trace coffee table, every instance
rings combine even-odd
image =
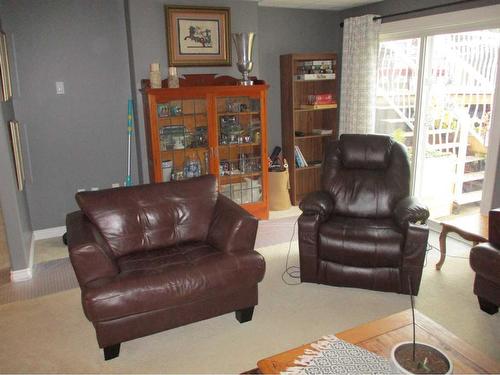
[[[455,373],[500,373],[500,364],[480,352],[420,312],[415,311],[416,323],[416,333],[417,341],[428,343],[444,350],[453,363]],[[359,346],[384,357],[389,358],[392,347],[402,341],[411,341],[412,333],[412,326],[411,309],[374,321],[356,327],[336,334],[338,338]],[[303,354],[305,350],[311,348],[311,344],[307,344],[258,361],[259,372],[265,374],[277,374],[289,367],[294,366],[294,359]]]

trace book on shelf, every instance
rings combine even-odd
[[[312,129],[312,133],[318,135],[331,135],[333,134],[333,130],[331,129]]]
[[[332,60],[312,60],[308,61],[304,61],[299,63],[298,65],[301,66],[330,66],[334,65]]]
[[[330,109],[337,108],[337,104],[335,103],[331,103],[329,104],[304,104],[300,105],[300,109],[312,109],[310,110],[319,109]]]
[[[298,74],[294,76],[295,80],[300,81],[304,81],[325,80],[331,80],[335,79],[335,73],[315,73],[311,74]]]
[[[326,94],[314,94],[308,95],[307,100],[307,104],[313,105],[316,104],[331,104],[336,102],[333,98],[332,94],[328,93],[324,93]]]
[[[298,154],[296,151],[294,156],[295,158],[295,162],[296,168],[301,168],[301,164],[299,159]]]
[[[295,148],[295,155],[296,163],[299,168],[308,167],[308,164],[299,147],[299,146],[296,145]]]

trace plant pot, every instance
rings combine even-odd
[[[453,370],[452,362],[446,354],[431,345],[422,343],[416,343],[416,360],[414,363],[412,357],[413,355],[412,342],[403,342],[394,346],[391,352],[390,362],[392,369],[395,373],[410,374],[425,374],[429,373],[440,374],[451,374]],[[418,366],[418,363],[422,363],[425,357],[429,358],[426,364],[426,368],[422,366]]]

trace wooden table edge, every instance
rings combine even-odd
[[[483,353],[441,325],[425,315],[417,311],[416,312],[416,325],[420,327],[423,330],[435,336],[446,345],[452,347],[455,352],[469,359],[474,358],[474,363],[479,367],[483,368],[487,373],[496,374],[500,374],[500,366],[498,362]],[[462,344],[457,347],[453,342],[459,342]],[[443,334],[437,336],[436,331],[439,331]],[[431,333],[430,327],[433,329]]]
[[[441,325],[415,309],[415,316],[416,324],[422,329],[434,335],[439,331],[444,333],[437,338],[456,352],[464,357],[469,359],[473,358],[479,360],[480,364],[475,360],[473,361],[477,366],[482,368],[489,373],[500,373],[500,368],[497,362],[479,351],[451,332]],[[353,344],[357,344],[372,338],[391,331],[395,330],[412,323],[410,310],[405,310],[400,312],[356,326],[336,334],[337,337],[345,341]],[[293,366],[292,358],[296,358],[304,353],[306,349],[312,349],[312,344],[320,340],[285,351],[258,361],[257,364],[259,371],[264,374],[275,374],[285,370],[281,367],[283,354],[286,353],[288,358],[290,358],[290,366]],[[461,344],[457,347],[453,342],[457,342]],[[280,359],[278,362],[276,358]]]

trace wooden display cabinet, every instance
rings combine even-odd
[[[333,53],[309,53],[305,54],[290,54],[280,56],[281,84],[282,145],[284,157],[288,160],[289,166],[291,200],[293,205],[298,205],[304,196],[313,191],[319,190],[321,181],[321,163],[323,158],[325,142],[330,138],[337,137],[338,132],[337,121],[337,82],[336,78],[337,56]],[[318,61],[331,62],[324,64],[332,67],[326,73],[304,80],[301,69]],[[332,98],[332,103],[319,105],[308,105],[309,95],[330,94]],[[295,146],[299,147],[308,164],[306,167],[299,167],[296,162],[295,155]],[[324,131],[330,130],[332,134],[314,134],[320,129]]]
[[[268,193],[266,108],[267,85],[262,81],[255,81],[253,86],[239,86],[237,78],[208,74],[201,75],[187,75],[180,79],[180,88],[150,88],[148,80],[142,80],[142,90],[147,141],[148,161],[151,182],[162,182],[185,179],[208,173],[218,176],[218,187],[220,192],[239,204],[258,218],[267,219],[269,210]],[[165,79],[163,86],[168,85]]]

